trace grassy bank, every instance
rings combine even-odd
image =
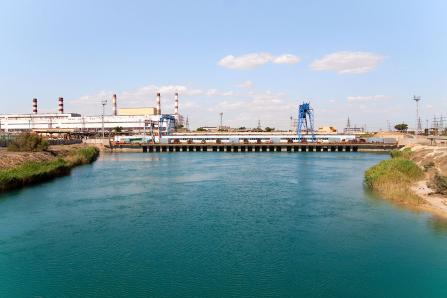
[[[410,188],[413,183],[423,178],[425,173],[410,159],[411,151],[409,150],[400,151],[396,150],[391,152],[391,159],[385,160],[370,168],[365,173],[365,183],[371,190],[387,199],[400,202],[414,204],[418,204],[422,202],[421,198],[412,192]]]
[[[54,159],[47,161],[32,161],[26,162],[18,166],[11,168],[0,170],[0,192],[2,192],[49,180],[56,177],[69,174],[72,168],[79,165],[93,162],[99,156],[99,150],[95,147],[83,147],[71,150],[60,156],[56,156]]]

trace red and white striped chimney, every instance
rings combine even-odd
[[[63,97],[59,97],[58,102],[58,112],[59,114],[63,114],[64,112],[64,104]]]
[[[117,98],[116,94],[113,94],[112,97],[112,107],[113,115],[116,116],[117,116]]]
[[[178,94],[176,91],[175,95],[175,99],[174,112],[175,115],[178,115],[179,111],[179,103]]]
[[[38,112],[37,102],[37,98],[33,98],[33,102],[32,107],[33,114],[37,114]]]
[[[157,93],[156,104],[157,114],[160,115],[161,115],[161,102],[160,98],[161,96],[159,92]]]

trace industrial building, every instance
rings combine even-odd
[[[8,133],[17,133],[30,131],[49,132],[80,132],[91,133],[104,131],[110,132],[119,128],[124,131],[135,133],[142,132],[150,129],[154,133],[169,134],[174,127],[183,124],[183,117],[179,114],[178,93],[175,94],[173,114],[161,114],[161,94],[157,92],[156,101],[156,107],[128,108],[118,108],[116,95],[112,95],[112,115],[86,116],[76,113],[64,113],[64,99],[59,96],[58,103],[58,113],[38,113],[38,102],[37,98],[33,98],[32,103],[32,113],[28,114],[10,114],[0,115],[0,131]]]

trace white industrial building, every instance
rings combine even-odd
[[[152,129],[156,132],[166,133],[176,126],[183,124],[183,118],[178,112],[178,94],[176,93],[175,97],[174,114],[161,114],[160,93],[157,93],[156,107],[134,108],[126,108],[118,109],[116,95],[112,96],[112,104],[113,110],[112,115],[89,116],[85,116],[75,113],[64,113],[63,97],[58,99],[58,113],[38,113],[37,102],[36,98],[33,99],[33,112],[29,114],[8,114],[0,115],[0,131],[11,133],[15,133],[29,131],[49,131],[92,132],[100,132],[104,126],[104,131],[111,131],[119,127],[124,131],[129,131],[140,132],[148,129]]]

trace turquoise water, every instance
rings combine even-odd
[[[388,156],[362,153],[185,153],[105,155],[92,165],[76,168],[71,175],[40,185],[2,195],[0,199],[0,297],[299,297],[447,297],[447,224],[424,213],[412,213],[373,197],[363,189],[363,170]]]

